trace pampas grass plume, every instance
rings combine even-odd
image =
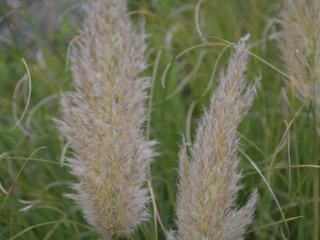
[[[235,51],[229,63],[227,71],[221,75],[221,82],[211,100],[210,106],[205,112],[196,132],[195,142],[190,148],[190,157],[188,153],[188,147],[186,143],[182,144],[180,154],[180,178],[177,211],[177,218],[178,232],[174,238],[184,240],[204,239],[209,240],[238,240],[243,238],[247,226],[251,223],[257,199],[257,191],[253,192],[245,206],[239,209],[235,209],[235,201],[240,188],[239,181],[241,177],[237,170],[239,159],[237,155],[239,141],[236,135],[238,125],[250,107],[256,93],[256,85],[250,85],[246,84],[244,77],[248,59],[248,49],[246,45],[247,37],[245,37],[235,47]],[[169,239],[175,239],[169,235]]]
[[[287,67],[287,72],[290,78],[291,86],[298,94],[299,99],[304,102],[311,103],[319,105],[320,97],[320,40],[319,42],[320,36],[320,0],[285,0],[281,15],[281,21],[280,21],[282,29],[281,36],[279,43],[282,54]]]
[[[62,101],[63,119],[60,124],[60,131],[67,139],[74,151],[74,157],[69,161],[72,172],[79,182],[74,185],[75,193],[71,197],[79,204],[88,222],[93,226],[107,239],[119,236],[129,236],[136,226],[146,219],[147,215],[146,204],[148,200],[148,192],[145,186],[149,163],[154,154],[153,149],[154,143],[147,140],[143,133],[142,129],[146,116],[145,102],[150,84],[148,78],[139,78],[140,73],[146,68],[144,53],[146,48],[145,41],[145,34],[133,28],[128,15],[125,0],[94,0],[86,7],[87,16],[79,37],[75,40],[76,44],[72,47],[71,56],[71,67],[76,91],[64,94]]]

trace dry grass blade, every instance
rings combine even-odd
[[[28,65],[24,59],[22,59],[23,64],[25,67],[27,72],[28,86],[28,94],[25,106],[23,112],[20,117],[16,122],[14,126],[13,125],[12,130],[14,129],[21,124],[21,122],[26,114],[30,103],[32,90],[32,83],[30,71]]]
[[[241,150],[240,149],[241,154],[249,161],[256,171],[260,176],[263,181],[266,185],[274,200],[278,208],[284,223],[286,227],[287,233],[289,236],[289,227],[286,221],[284,220],[286,219],[285,215],[277,198],[271,186],[268,181],[263,174],[259,168],[254,162],[246,153]],[[286,237],[285,237],[286,239],[288,238]]]
[[[30,155],[29,157],[25,159],[23,163],[15,177],[11,185],[7,191],[6,191],[7,193],[4,198],[0,206],[0,208],[4,208],[6,203],[6,202],[10,196],[17,182],[23,171],[27,165],[29,161],[35,154],[41,150],[47,148],[45,147],[39,147],[39,148],[34,150]],[[5,158],[7,158],[6,156]]]

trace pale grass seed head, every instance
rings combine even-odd
[[[145,61],[145,34],[133,27],[128,14],[125,0],[94,0],[86,8],[87,16],[80,34],[71,50],[71,66],[75,87],[75,91],[65,94],[62,99],[63,120],[60,124],[60,130],[74,150],[74,157],[70,161],[70,168],[79,181],[74,187],[76,193],[72,197],[80,206],[88,222],[93,226],[107,239],[111,239],[115,236],[129,235],[137,225],[147,218],[146,204],[148,200],[148,193],[145,182],[150,161],[154,154],[153,149],[154,142],[148,141],[143,133],[143,126],[146,116],[145,102],[147,98],[147,90],[150,84],[148,78],[138,78],[146,66]]]
[[[194,144],[190,148],[190,156],[189,156],[186,143],[182,144],[180,152],[180,178],[177,211],[177,218],[178,232],[176,238],[183,240],[242,240],[247,227],[251,223],[253,216],[257,199],[257,191],[252,193],[247,203],[238,210],[235,205],[237,194],[241,187],[239,183],[241,175],[238,171],[238,145],[239,141],[236,132],[239,124],[251,105],[256,93],[256,85],[248,85],[243,77],[246,69],[248,60],[248,49],[246,45],[247,38],[243,38],[235,47],[235,51],[230,60],[226,73],[221,74],[220,84],[212,97],[210,106],[205,112],[198,126]]]
[[[281,36],[279,43],[282,54],[287,67],[287,72],[290,78],[290,85],[295,95],[297,92],[297,95],[301,101],[318,105],[320,105],[320,33],[320,0],[285,0],[281,15],[281,25],[282,29]]]

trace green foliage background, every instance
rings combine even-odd
[[[244,188],[239,197],[239,207],[253,188],[258,188],[260,197],[254,223],[249,230],[248,239],[316,239],[319,223],[319,138],[316,134],[312,106],[303,105],[296,99],[294,86],[288,87],[289,80],[281,73],[285,68],[275,41],[279,28],[274,20],[278,16],[281,2],[277,0],[205,0],[201,5],[198,21],[205,38],[199,38],[196,28],[195,13],[196,1],[186,0],[129,0],[133,18],[137,20],[144,15],[149,36],[148,69],[146,74],[152,76],[154,80],[150,136],[159,142],[157,150],[160,154],[152,163],[152,183],[161,220],[166,229],[174,228],[177,173],[177,153],[182,136],[192,136],[200,116],[219,80],[220,70],[226,66],[230,51],[220,39],[236,42],[247,33],[251,33],[252,52],[259,57],[252,56],[247,76],[249,81],[261,74],[262,82],[253,107],[239,129],[242,149],[258,167],[258,172],[243,153],[240,163],[243,174]],[[99,239],[99,237],[85,221],[76,205],[70,200],[64,197],[65,193],[71,192],[70,185],[74,180],[67,168],[61,164],[65,141],[58,133],[54,120],[60,118],[59,105],[59,92],[72,90],[72,80],[67,64],[67,54],[69,43],[76,35],[84,15],[79,1],[38,1],[45,6],[34,12],[27,3],[15,10],[1,1],[0,7],[0,182],[7,194],[0,192],[0,239]],[[159,223],[155,227],[151,205],[151,219],[140,227],[132,239],[165,239]],[[16,125],[28,101],[28,80],[22,58],[26,61],[31,74],[32,92],[28,108],[20,123]],[[276,196],[284,215],[283,217],[272,194]],[[187,49],[191,50],[177,59],[178,54]],[[260,175],[259,170],[270,185],[270,189]],[[217,70],[216,75],[211,74],[216,64]],[[72,154],[69,148],[65,154]]]

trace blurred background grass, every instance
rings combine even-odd
[[[240,161],[244,177],[243,182],[245,186],[239,197],[239,206],[245,200],[252,188],[258,188],[260,196],[254,223],[249,230],[248,239],[315,239],[319,226],[319,190],[316,183],[319,179],[319,142],[312,113],[312,106],[305,106],[295,99],[295,87],[288,87],[286,77],[280,72],[285,70],[275,40],[279,29],[272,19],[278,16],[281,0],[230,0],[205,0],[197,6],[197,1],[185,0],[129,0],[129,6],[134,19],[144,16],[149,37],[148,68],[147,72],[154,80],[150,129],[150,137],[159,141],[157,150],[160,154],[152,163],[152,184],[162,223],[166,229],[174,228],[178,147],[183,135],[190,141],[200,116],[219,80],[220,70],[225,67],[231,50],[220,39],[234,42],[247,33],[251,33],[252,52],[261,58],[252,57],[247,75],[249,82],[261,74],[262,80],[255,104],[239,129],[243,152]],[[70,41],[75,37],[83,19],[82,1],[70,0],[52,1],[0,0],[0,213],[0,239],[99,239],[98,235],[87,225],[75,204],[63,195],[71,191],[70,184],[74,180],[63,163],[63,156],[72,154],[57,131],[54,119],[60,117],[59,106],[59,92],[72,89],[72,80],[68,67],[67,54]],[[133,239],[164,239],[163,230],[151,220],[139,228]],[[30,70],[31,80],[27,77]]]

